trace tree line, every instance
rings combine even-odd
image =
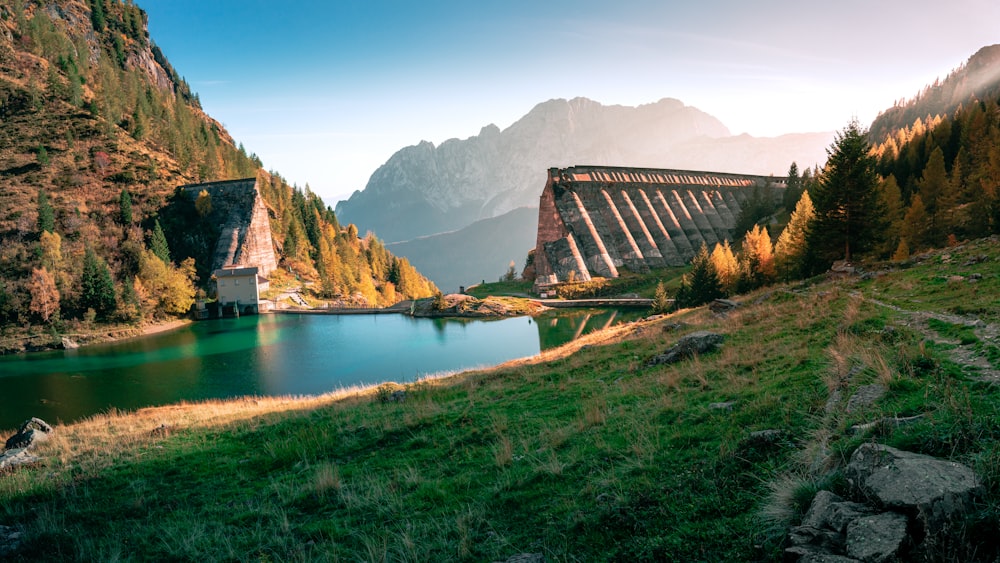
[[[794,162],[790,168],[784,202],[787,208],[794,204],[789,220],[773,245],[767,229],[757,224],[744,235],[740,251],[734,251],[726,240],[710,251],[704,244],[692,262],[692,270],[684,276],[676,297],[676,307],[689,307],[760,287],[773,281],[799,279],[826,272],[835,261],[878,260],[905,261],[912,253],[955,244],[961,240],[1000,234],[1000,106],[996,100],[973,100],[958,107],[953,116],[921,120],[888,135],[876,144],[856,120],[844,127],[828,150],[828,159],[823,169],[801,177]]]

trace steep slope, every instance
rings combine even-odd
[[[548,167],[584,164],[690,169],[762,174],[782,174],[793,160],[806,167],[823,161],[832,133],[812,134],[776,139],[755,139],[748,136],[732,137],[726,127],[714,117],[672,98],[637,107],[605,106],[582,97],[571,100],[556,99],[542,103],[502,132],[494,124],[483,128],[479,135],[464,140],[452,139],[436,147],[427,141],[401,150],[373,174],[366,188],[337,205],[337,215],[366,229],[372,229],[391,242],[452,230],[524,206],[536,206]]]
[[[236,143],[220,124],[202,111],[198,99],[149,37],[146,14],[133,3],[104,0],[19,0],[0,4],[0,327],[17,326],[26,331],[86,331],[97,323],[132,322],[185,311],[195,294],[194,284],[211,291],[210,264],[204,264],[203,249],[214,247],[218,233],[210,202],[198,208],[191,194],[176,193],[178,186],[221,180],[256,179],[269,215],[273,243],[282,267],[319,284],[325,297],[384,302],[410,296],[403,285],[427,294],[427,282],[407,264],[385,253],[380,243],[357,239],[357,228],[341,228],[332,210],[314,195],[294,190],[277,173],[263,173],[261,160]],[[168,307],[163,306],[166,285],[178,290]]]
[[[969,58],[967,62],[953,71],[942,81],[936,81],[910,100],[898,103],[880,114],[871,125],[870,132],[873,141],[881,142],[898,130],[912,126],[918,119],[923,120],[937,116],[943,117],[952,115],[960,106],[969,104],[971,100],[982,100],[995,99],[1000,93],[1000,44],[984,47]]]

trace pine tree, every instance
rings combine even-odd
[[[703,242],[700,249],[691,262],[692,270],[683,276],[681,286],[676,296],[675,302],[679,308],[695,307],[707,303],[724,296],[722,287],[706,246]]]
[[[38,213],[37,224],[39,234],[43,232],[55,232],[55,220],[54,211],[44,190],[40,188],[37,198],[37,209]]]
[[[154,222],[154,229],[152,233],[150,244],[150,250],[162,261],[166,264],[170,264],[171,260],[169,247],[164,233],[158,219]]]
[[[123,188],[120,194],[119,201],[119,218],[122,225],[127,226],[131,225],[133,220],[132,203],[131,197],[127,189]]]
[[[898,245],[902,231],[903,220],[905,212],[900,189],[894,175],[890,175],[879,183],[879,197],[885,213],[886,235],[879,251],[880,255],[885,256],[893,252]]]
[[[116,309],[116,294],[110,270],[105,262],[96,255],[92,248],[87,247],[84,257],[83,269],[80,280],[80,306],[85,309],[94,309],[98,319],[107,320]]]
[[[920,194],[914,194],[903,221],[901,238],[907,241],[909,248],[918,250],[929,248],[932,244],[932,239],[929,218]]]
[[[801,195],[803,189],[802,182],[796,162],[792,162],[789,168],[785,191],[783,195],[782,202],[786,210],[792,209],[798,201]]]
[[[949,184],[942,150],[938,147],[931,153],[921,178],[917,183],[919,193],[926,211],[928,222],[927,231],[928,245],[939,246],[943,241],[943,232],[940,222],[940,203],[944,203],[942,199],[948,194]]]
[[[805,256],[807,245],[806,236],[814,215],[814,208],[808,191],[804,191],[791,215],[789,222],[777,240],[774,251],[776,271],[779,276],[785,279],[793,279],[799,277],[803,272]]]
[[[829,157],[825,171],[811,196],[814,207],[815,215],[807,234],[809,270],[815,273],[827,269],[833,261],[840,259],[850,261],[857,255],[872,249],[881,239],[884,233],[884,212],[879,201],[877,187],[878,179],[875,172],[875,158],[871,152],[866,133],[855,119],[838,134],[828,153]]]

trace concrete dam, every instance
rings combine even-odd
[[[258,189],[256,178],[244,179],[185,185],[181,187],[193,200],[204,190],[210,195],[213,210],[212,217],[221,217],[220,236],[215,247],[210,271],[233,265],[241,265],[245,267],[257,267],[260,275],[265,277],[278,267],[273,247],[268,210]]]
[[[641,168],[577,166],[563,169],[550,168],[545,187],[540,197],[538,229],[535,252],[536,288],[570,280],[588,281],[594,277],[616,278],[621,268],[636,272],[647,272],[652,268],[685,265],[704,243],[710,250],[715,244],[734,237],[733,229],[742,209],[757,190],[769,197],[778,198],[785,185],[782,178],[736,174]]]

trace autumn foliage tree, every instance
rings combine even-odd
[[[59,310],[60,302],[60,294],[56,286],[54,277],[44,268],[34,268],[32,272],[29,290],[31,298],[30,311],[38,315],[47,324]]]

